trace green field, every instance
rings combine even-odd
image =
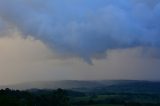
[[[113,95],[109,94],[107,96],[107,94],[105,95],[93,95],[95,96],[91,95],[85,96],[72,98],[71,100],[74,105],[75,106],[125,106],[123,105],[128,106],[160,106],[159,103],[160,105],[160,96],[153,94],[111,94]]]
[[[84,105],[87,106],[123,106],[125,105],[121,105],[109,104],[97,104],[95,105]]]

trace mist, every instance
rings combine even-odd
[[[160,56],[160,11],[160,0],[83,0],[10,0],[0,0],[0,74],[0,85],[4,85],[25,82],[40,81],[63,80],[99,80],[114,79],[153,80],[160,80],[159,76]]]

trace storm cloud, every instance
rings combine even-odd
[[[74,0],[12,0],[0,0],[0,30],[7,31],[15,30],[21,33],[22,37],[26,38],[30,36],[37,40],[39,40],[62,56],[69,56],[79,57],[83,59],[88,63],[92,63],[92,58],[96,58],[98,57],[105,56],[108,50],[122,49],[138,47],[147,48],[154,48],[159,49],[160,47],[160,0],[93,0]]]

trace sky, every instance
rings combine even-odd
[[[94,80],[117,79],[149,80],[160,80],[159,76],[160,72],[160,19],[160,0],[44,0],[0,0],[0,85],[14,84],[17,83],[34,81],[61,80]]]

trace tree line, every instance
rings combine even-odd
[[[0,106],[70,106],[70,102],[68,97],[67,96],[65,91],[61,89],[53,90],[49,92],[38,91],[32,92],[28,91],[12,90],[8,88],[4,89],[1,89],[0,92]]]

